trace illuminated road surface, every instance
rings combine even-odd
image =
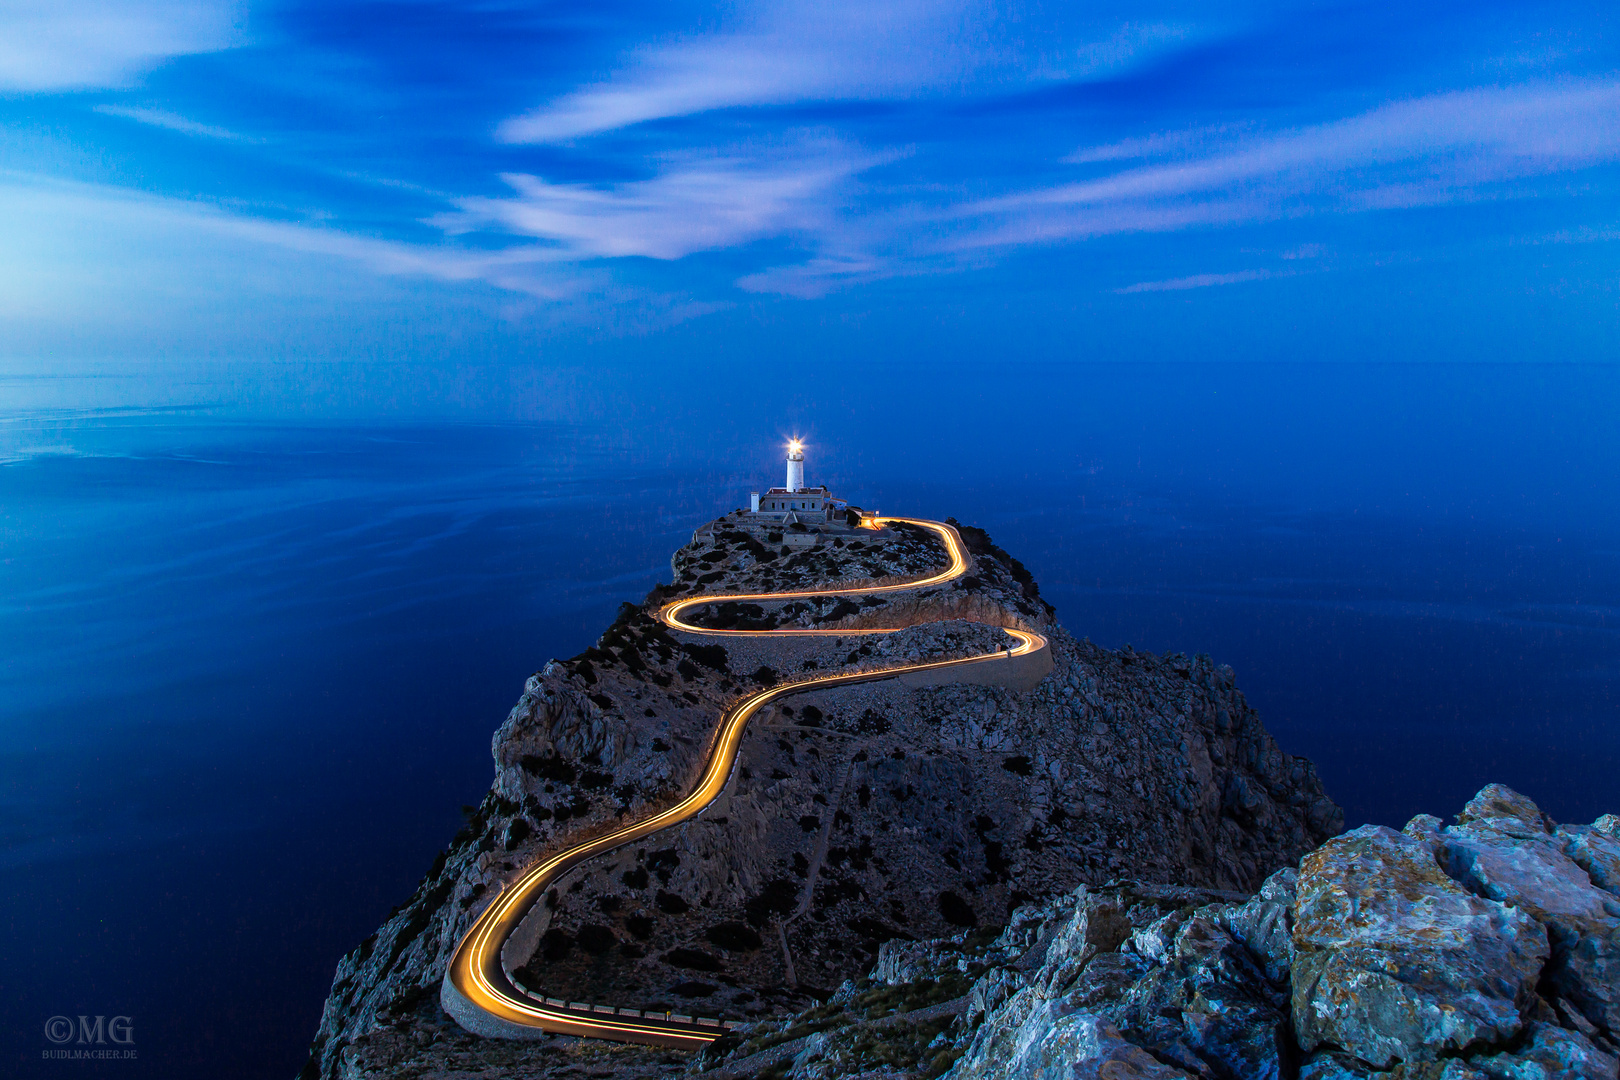
[[[632,1042],[688,1048],[705,1045],[725,1032],[720,1022],[666,1013],[643,1014],[638,1011],[537,998],[516,987],[501,963],[502,949],[534,904],[558,878],[583,861],[692,819],[721,794],[728,783],[748,721],[772,700],[807,690],[892,678],[908,673],[1002,660],[1046,648],[1046,639],[1035,633],[1003,627],[1019,643],[1012,649],[963,659],[923,662],[855,673],[820,676],[781,684],[754,694],[732,705],[722,716],[714,734],[706,767],[694,790],[680,802],[656,814],[565,850],[529,867],[486,908],[458,945],[446,978],[472,1006],[494,1020],[527,1029]],[[971,560],[955,528],[922,519],[880,518],[875,524],[907,523],[931,530],[943,540],[952,559],[946,570],[918,581],[860,588],[836,588],[760,594],[704,595],[671,602],[659,609],[658,618],[668,626],[689,634],[729,636],[882,634],[895,629],[851,629],[710,630],[682,620],[683,611],[722,601],[776,601],[823,596],[856,596],[915,590],[951,581],[967,572]]]

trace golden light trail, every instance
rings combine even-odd
[[[897,629],[824,629],[794,628],[756,631],[738,630],[714,630],[687,623],[680,618],[681,613],[692,608],[721,602],[754,601],[777,601],[838,595],[846,596],[867,595],[917,590],[949,582],[965,574],[970,564],[970,557],[956,530],[945,524],[919,519],[884,517],[863,520],[863,526],[878,530],[887,522],[907,523],[925,528],[941,536],[951,556],[951,563],[945,570],[920,580],[877,586],[820,589],[752,594],[714,594],[697,596],[665,604],[659,611],[658,618],[671,628],[694,634],[741,636],[767,636],[775,634],[810,635],[846,635],[897,632]]]
[[[569,848],[532,866],[504,887],[464,935],[450,963],[446,979],[469,1003],[489,1016],[523,1028],[621,1041],[690,1048],[705,1045],[725,1032],[717,1021],[700,1025],[698,1019],[620,1009],[536,1000],[515,986],[501,960],[505,944],[553,882],[584,861],[694,818],[723,792],[728,782],[749,720],[774,699],[809,690],[892,678],[915,672],[989,662],[1024,655],[1046,647],[1045,638],[1031,631],[1002,627],[1018,644],[1015,648],[968,658],[924,662],[785,682],[742,699],[725,711],[716,727],[704,771],[694,789],[678,803],[644,819]],[[713,630],[687,623],[680,615],[694,607],[728,601],[756,600],[771,601],[828,596],[856,596],[918,590],[946,583],[965,574],[972,562],[956,529],[942,523],[912,518],[863,519],[862,527],[880,528],[886,522],[907,523],[931,530],[943,540],[952,560],[945,570],[925,578],[897,584],[753,594],[705,595],[669,602],[656,615],[666,626],[690,634],[735,636],[884,634],[898,629],[824,629],[790,628],[763,631]]]

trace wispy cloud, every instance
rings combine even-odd
[[[1151,292],[1179,291],[1235,284],[1268,279],[1274,276],[1270,271],[1258,269],[1220,274],[1203,274],[1164,280],[1141,282],[1113,290],[1117,295]]]
[[[1503,184],[1620,160],[1620,83],[1573,82],[1442,94],[1395,103],[1346,119],[1264,135],[1205,127],[1101,147],[1074,157],[1089,166],[1125,164],[1083,181],[962,202],[951,202],[948,187],[890,189],[861,174],[902,155],[869,150],[823,133],[789,133],[767,143],[663,154],[645,178],[605,183],[561,183],[523,172],[503,175],[511,195],[451,198],[453,208],[427,219],[446,235],[443,243],[403,243],[315,225],[230,213],[208,205],[99,191],[98,199],[126,198],[143,213],[170,215],[186,227],[362,265],[377,274],[484,283],[548,303],[604,288],[598,263],[627,257],[669,261],[777,240],[805,253],[794,262],[735,272],[738,289],[810,298],[858,283],[982,264],[1019,248],[1129,232],[1159,232],[1266,221],[1305,214],[1356,213],[1489,197]],[[1139,282],[1114,290],[1124,294],[1185,290],[1263,280],[1279,270],[1254,269]],[[133,119],[192,130],[185,119],[142,109]],[[1315,258],[1321,248],[1295,246],[1280,258]]]
[[[1061,159],[1065,164],[1092,164],[1186,155],[1222,142],[1229,143],[1240,132],[1229,126],[1215,126],[1166,132],[1078,149]]]
[[[1068,160],[1091,166],[1124,165],[1083,181],[965,202],[951,202],[944,191],[905,194],[847,213],[847,179],[881,158],[831,142],[772,156],[671,158],[653,179],[604,187],[551,184],[531,176],[509,176],[514,198],[465,200],[439,223],[452,231],[483,227],[546,240],[575,256],[676,258],[789,234],[813,253],[802,262],[745,273],[735,283],[744,290],[814,298],[844,286],[893,276],[938,272],[1024,247],[1132,232],[1164,232],[1259,222],[1300,215],[1359,213],[1491,197],[1506,182],[1548,176],[1620,159],[1620,83],[1572,82],[1455,92],[1396,102],[1356,116],[1265,135],[1246,127],[1201,127],[1118,142],[1074,153]],[[1260,280],[1272,272],[1253,270],[1234,274],[1200,274],[1127,286],[1122,292],[1172,291]],[[1300,248],[1282,258],[1315,258],[1321,250]]]
[[[227,0],[13,0],[0,5],[0,90],[46,91],[127,85],[143,72],[170,57],[219,50],[239,41],[240,4]]]
[[[459,210],[433,220],[452,235],[486,228],[549,241],[571,256],[583,258],[640,256],[666,260],[789,234],[816,235],[832,230],[833,200],[848,178],[882,159],[833,142],[812,141],[787,150],[683,157],[667,160],[653,178],[611,185],[556,184],[524,173],[502,177],[516,192],[512,197],[459,199]]]
[[[244,142],[256,142],[261,141],[224,128],[200,123],[171,112],[156,109],[122,106],[111,104],[100,104],[93,107],[94,112],[131,120],[144,124],[191,135],[225,141]]]
[[[161,197],[105,185],[63,182],[0,172],[0,222],[13,223],[6,238],[20,245],[27,241],[14,223],[29,221],[77,235],[113,232],[131,236],[162,236],[168,246],[192,253],[204,245],[274,249],[315,257],[321,261],[348,263],[380,277],[410,277],[449,282],[481,282],[535,299],[553,301],[575,296],[598,282],[577,268],[560,269],[557,251],[531,244],[486,251],[365,236],[330,228],[251,215],[200,201]],[[0,305],[0,314],[14,313],[29,291],[20,287]],[[6,268],[0,268],[0,284],[5,284]]]
[[[172,212],[183,213],[191,223],[224,234],[291,251],[331,257],[353,262],[381,275],[423,277],[448,282],[484,282],[542,300],[560,300],[578,294],[587,284],[575,273],[556,272],[556,252],[532,246],[510,247],[495,251],[473,251],[360,236],[332,229],[239,216],[186,206]]]
[[[895,276],[905,271],[887,260],[867,254],[821,255],[798,265],[777,267],[741,277],[735,284],[746,291],[792,296],[804,299],[813,299],[852,285]]]
[[[961,0],[777,0],[755,5],[711,33],[687,36],[630,53],[618,72],[499,125],[499,137],[514,144],[564,141],[654,120],[740,106],[780,105],[804,101],[898,99],[1091,78],[1113,73],[1199,36],[1194,26],[1161,22],[1105,23],[1056,21],[1038,5],[1013,4],[1005,8]]]
[[[954,212],[983,222],[954,240],[961,248],[1004,246],[1140,231],[1166,231],[1196,226],[1271,220],[1297,214],[1407,208],[1442,204],[1489,194],[1492,185],[1575,170],[1620,159],[1620,83],[1571,82],[1566,84],[1468,90],[1399,102],[1351,118],[1243,141],[1170,163],[1128,169],[1095,179],[977,201]]]
[[[842,285],[904,274],[935,273],[1003,257],[1021,248],[1135,232],[1151,233],[1247,224],[1315,214],[1351,214],[1450,203],[1524,192],[1520,182],[1620,160],[1620,83],[1570,82],[1455,92],[1399,102],[1344,119],[1265,135],[1248,128],[1204,127],[1163,133],[1090,148],[1065,159],[1090,166],[1123,164],[1088,180],[964,202],[897,200],[858,216],[822,215],[813,247],[820,253],[804,263],[750,273],[736,283],[744,289],[816,297]],[[1130,285],[1118,292],[1172,291],[1259,280],[1273,272],[1252,270],[1234,274],[1201,274]],[[1325,251],[1318,245],[1302,245],[1279,254],[1285,260],[1317,258]]]
[[[674,260],[723,253],[673,269],[637,266],[611,287],[618,304],[640,283],[694,271],[744,291],[812,297],[875,279],[942,273],[1012,258],[1023,249],[1125,233],[1169,233],[1316,215],[1340,215],[1533,194],[1566,184],[1538,180],[1620,160],[1620,82],[1576,79],[1429,94],[1344,117],[1315,98],[1289,104],[1287,114],[1332,118],[1278,130],[1256,108],[1145,108],[1135,136],[1065,92],[1032,96],[1029,90],[1131,72],[1220,31],[1166,20],[1068,22],[1037,7],[994,10],[968,0],[768,0],[724,13],[711,29],[604,51],[622,58],[615,69],[576,72],[555,100],[500,127],[509,142],[563,142],[652,120],[723,108],[803,102],[948,98],[963,108],[821,109],[752,116],[720,145],[709,121],[541,152],[488,146],[487,118],[465,126],[479,142],[454,165],[418,169],[388,210],[373,214],[378,185],[328,216],[354,229],[223,210],[224,205],[278,207],[322,199],[321,187],[261,190],[208,203],[83,188],[82,198],[172,223],[177,233],[222,236],[363,267],[377,275],[484,283],[541,302],[608,293],[614,259]],[[233,41],[233,9],[196,0],[157,0],[141,7],[70,0],[62,7],[3,8],[0,25],[21,35],[0,40],[0,84],[68,87],[128,80],[163,57]],[[126,103],[94,105],[95,112],[198,138],[186,150],[205,160],[212,142],[252,141],[232,127],[199,122],[234,115],[164,90],[160,100],[180,111]],[[1115,291],[1142,294],[1258,281],[1291,265],[1267,260],[1272,269],[1188,275],[1185,265]],[[67,50],[73,18],[95,22],[78,58],[55,56],[28,76],[17,40]],[[1313,258],[1321,253],[1289,236],[1274,259]],[[304,169],[355,176],[354,161],[302,161]],[[1213,265],[1251,265],[1248,253],[1228,253]],[[296,138],[278,136],[273,149],[294,156]],[[164,155],[180,148],[168,138],[153,141]],[[115,49],[108,26],[130,30]]]

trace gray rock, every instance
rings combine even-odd
[[[830,1036],[824,1032],[817,1032],[807,1037],[799,1051],[793,1058],[788,1075],[797,1080],[802,1080],[814,1070],[814,1066],[823,1062],[827,1056],[827,1044]]]
[[[1465,1060],[1457,1059],[1423,1065],[1410,1069],[1401,1066],[1390,1072],[1375,1070],[1350,1055],[1341,1052],[1325,1051],[1315,1055],[1301,1066],[1298,1080],[1491,1080],[1488,1076]]]
[[[1169,962],[1175,938],[1188,916],[1186,912],[1178,910],[1166,914],[1145,927],[1134,930],[1129,944],[1133,952],[1153,962],[1161,964]]]
[[[1225,911],[1219,918],[1220,925],[1237,940],[1243,943],[1261,964],[1268,980],[1283,987],[1289,983],[1293,953],[1292,930],[1292,909],[1298,877],[1297,871],[1291,867],[1274,873],[1263,885],[1259,893],[1237,908]]]
[[[1578,1032],[1547,1024],[1535,1024],[1527,1045],[1513,1053],[1487,1056],[1473,1062],[1488,1080],[1614,1080],[1620,1072],[1620,1060],[1600,1050],[1589,1040]]]
[[[1263,900],[1291,907],[1297,899],[1298,871],[1296,866],[1288,866],[1280,869],[1272,874],[1262,883],[1258,895]]]
[[[1300,1067],[1299,1080],[1367,1080],[1377,1074],[1367,1066],[1350,1055],[1332,1051],[1327,1051],[1314,1055]]]
[[[1108,1008],[1125,998],[1139,979],[1151,969],[1145,960],[1128,951],[1101,955],[1092,960],[1074,981],[1066,988],[1064,998],[1071,1006],[1093,1010]]]
[[[1178,1076],[1280,1078],[1289,1050],[1286,990],[1268,979],[1254,953],[1222,926],[1240,906],[1209,902],[1210,893],[1140,884],[1115,884],[1102,889],[1078,890],[1063,907],[1052,908],[1049,921],[1035,932],[1022,912],[1004,937],[1037,938],[1028,955],[1040,955],[1040,964],[1024,976],[1015,971],[989,972],[975,983],[967,1021],[980,1021],[955,1076],[991,1075],[990,1069],[1036,1047],[1045,1069],[1065,1047],[1074,1052],[1103,1029],[1086,1025],[1084,1039],[1068,1028],[1045,1034],[1035,1029],[1070,1016],[1096,1018]],[[1134,1056],[1115,1060],[1102,1054],[1099,1064],[1076,1059],[1074,1075],[1103,1075],[1141,1066]],[[1281,874],[1272,883],[1267,895],[1286,900],[1293,874]],[[1256,903],[1287,911],[1282,905],[1255,897]]]
[[[969,995],[968,1014],[970,1020],[976,1020],[998,1009],[1014,994],[1023,988],[1024,980],[1018,972],[1006,969],[997,969],[974,983]]]
[[[1459,819],[1460,824],[1443,831],[1443,855],[1449,875],[1481,896],[1509,904],[1546,925],[1553,953],[1544,979],[1560,995],[1574,1002],[1589,1021],[1611,1031],[1620,1031],[1620,898],[1595,886],[1589,872],[1564,852],[1585,839],[1580,851],[1603,874],[1609,852],[1598,846],[1614,843],[1601,833],[1571,839],[1555,834],[1534,802],[1500,785],[1490,785],[1471,801]]]
[[[961,953],[954,943],[935,940],[915,941],[895,938],[881,944],[872,977],[889,985],[897,985],[938,978],[942,975],[956,970]]]
[[[1220,926],[1220,917],[1232,909],[1225,905],[1206,908],[1189,918],[1177,933],[1170,962],[1150,970],[1127,991],[1117,1005],[1099,1011],[1117,1023],[1133,1041],[1149,1049],[1161,1060],[1171,1061],[1195,1075],[1273,1080],[1284,1075],[1284,1062],[1292,1053],[1287,1031],[1287,993],[1270,983],[1249,951]]]
[[[1443,843],[1441,832],[1444,827],[1443,822],[1437,817],[1427,814],[1419,814],[1411,819],[1401,830],[1404,834],[1423,843],[1438,855]]]
[[[1402,1066],[1391,1072],[1374,1070],[1351,1055],[1338,1052],[1323,1052],[1314,1056],[1300,1067],[1299,1080],[1491,1080],[1466,1060],[1454,1059],[1441,1063],[1434,1063],[1409,1069]]]
[[[1383,1068],[1396,1061],[1427,1060],[1477,1044],[1499,1044],[1519,1034],[1541,968],[1549,953],[1544,929],[1525,912],[1467,892],[1442,873],[1426,844],[1385,827],[1365,826],[1330,841],[1302,860],[1293,935],[1293,1019],[1299,1046],[1307,1053],[1329,1043]]]
[[[1504,785],[1492,783],[1481,789],[1465,806],[1457,817],[1459,826],[1478,822],[1492,822],[1502,825],[1515,822],[1532,831],[1548,832],[1554,825],[1533,801]]]
[[[1594,885],[1616,896],[1620,896],[1620,839],[1594,826],[1559,826],[1554,833],[1565,841],[1564,852],[1586,872]]]
[[[1049,944],[1045,958],[1045,973],[1041,981],[1047,997],[1057,997],[1077,977],[1088,962],[1100,952],[1114,952],[1134,932],[1124,906],[1117,897],[1081,891],[1074,913],[1067,924],[1059,928]]]
[[[952,1080],[1158,1080],[1190,1080],[1191,1074],[1161,1063],[1153,1055],[1127,1041],[1108,1020],[1088,1012],[1072,1010],[1062,1002],[1045,1002],[1016,1028],[992,1030],[988,1039],[976,1040],[951,1073]]]

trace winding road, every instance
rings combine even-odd
[[[533,864],[491,901],[457,946],[441,989],[441,1002],[460,1025],[473,1033],[513,1039],[556,1033],[683,1048],[697,1048],[723,1035],[729,1024],[671,1013],[649,1013],[538,996],[515,985],[502,959],[503,950],[532,907],[560,877],[584,861],[693,819],[722,793],[729,781],[749,719],[773,701],[800,692],[1013,659],[1046,649],[1046,638],[1031,631],[1002,627],[1018,644],[1010,649],[967,658],[924,662],[785,682],[742,699],[726,710],[714,731],[706,764],[697,785],[684,799],[661,812],[569,848]],[[668,627],[688,634],[722,636],[821,635],[847,636],[892,633],[902,628],[844,629],[711,630],[685,621],[683,614],[694,608],[722,601],[775,601],[826,596],[858,596],[918,590],[951,581],[967,573],[972,561],[958,532],[947,524],[919,519],[890,517],[873,519],[871,528],[891,523],[916,525],[939,535],[951,557],[947,569],[916,581],[859,588],[833,588],[760,594],[704,595],[669,602],[656,615]]]

